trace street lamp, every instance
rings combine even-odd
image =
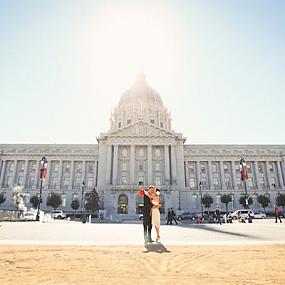
[[[81,188],[82,192],[81,203],[81,218],[82,216],[83,209],[84,199],[84,193],[85,187],[85,183],[83,180]]]
[[[38,204],[36,219],[36,221],[39,221],[40,219],[40,208],[42,197],[41,199],[42,194],[43,182],[45,181],[47,170],[47,160],[46,156],[43,156],[40,162],[41,163],[40,176],[40,182],[41,180],[40,187],[40,192]]]
[[[245,208],[248,209],[249,207],[248,202],[248,198],[250,197],[248,197],[246,181],[248,178],[248,172],[246,164],[244,157],[241,157],[239,164],[240,167],[241,179],[244,183],[245,195]]]
[[[200,180],[199,185],[200,199],[201,209],[202,215],[203,217],[203,210],[202,195],[202,183]]]

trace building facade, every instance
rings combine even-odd
[[[171,117],[164,105],[159,94],[147,84],[143,74],[137,77],[133,86],[122,95],[118,105],[110,117],[110,130],[97,138],[98,144],[70,145],[48,144],[31,145],[11,144],[0,144],[0,193],[4,193],[6,200],[0,207],[0,209],[15,209],[12,198],[15,193],[21,191],[28,207],[30,197],[39,194],[40,180],[39,182],[40,160],[44,154],[48,159],[48,166],[47,177],[44,183],[42,209],[51,210],[46,204],[47,196],[53,192],[60,194],[63,202],[60,208],[66,211],[71,211],[71,202],[75,199],[81,200],[81,185],[84,180],[86,192],[96,188],[100,198],[101,207],[105,209],[108,216],[119,218],[136,218],[142,207],[142,198],[137,195],[138,186],[156,185],[161,191],[161,212],[165,213],[169,207],[179,210],[197,212],[201,211],[201,196],[205,194],[211,195],[214,201],[209,210],[213,210],[218,204],[222,209],[226,209],[220,199],[221,195],[229,193],[232,197],[232,201],[229,205],[229,210],[240,208],[239,197],[245,193],[244,186],[241,180],[239,166],[239,157],[244,156],[247,162],[249,177],[247,184],[248,193],[253,200],[252,209],[260,209],[257,199],[258,195],[267,195],[270,199],[269,209],[274,205],[277,194],[285,192],[285,145],[185,145],[186,138],[180,133],[176,133],[171,127]]]

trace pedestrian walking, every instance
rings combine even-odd
[[[171,211],[172,210],[168,209],[167,218],[167,225],[172,225],[172,216]]]
[[[172,207],[171,209],[171,216],[172,220],[176,223],[176,226],[178,224],[176,218],[176,214],[173,209]]]
[[[276,224],[279,218],[280,223],[282,223],[282,221],[280,215],[280,211],[277,205],[274,205],[274,212],[275,218],[275,222]]]
[[[217,224],[218,224],[222,225],[221,220],[221,212],[219,207],[217,206],[215,211],[216,219]]]

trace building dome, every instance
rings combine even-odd
[[[148,85],[145,79],[145,75],[143,73],[139,73],[133,86],[122,94],[117,107],[111,115],[110,121],[111,125],[110,131],[115,131],[124,127],[134,124],[138,122],[144,122],[152,125],[159,128],[169,130],[171,129],[171,122],[170,113],[168,113],[167,108],[163,106],[162,100],[159,94],[152,88]]]
[[[131,88],[124,92],[119,101],[118,107],[118,111],[137,109],[142,109],[140,108],[155,110],[160,110],[164,109],[162,100],[159,94],[152,88],[148,85],[145,79],[145,75],[143,73],[139,73],[136,79],[135,83]]]

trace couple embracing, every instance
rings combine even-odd
[[[144,204],[143,211],[143,219],[144,237],[145,243],[151,242],[153,241],[151,238],[151,233],[152,227],[154,227],[156,231],[156,242],[160,242],[160,219],[159,200],[160,190],[155,187],[156,186],[150,185],[147,190],[143,191]]]

